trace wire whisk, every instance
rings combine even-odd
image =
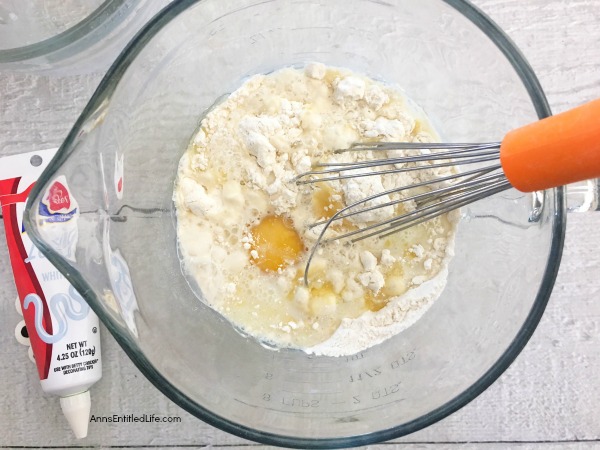
[[[336,150],[333,155],[351,152],[361,152],[374,157],[352,162],[326,162],[315,165],[311,171],[299,175],[294,181],[301,185],[341,181],[361,177],[397,175],[407,172],[436,170],[442,174],[409,185],[397,187],[377,193],[343,207],[329,218],[312,224],[310,228],[322,227],[308,259],[303,279],[308,286],[308,273],[311,262],[319,247],[334,241],[347,239],[353,242],[377,236],[384,237],[407,229],[464,206],[514,187],[524,193],[548,189],[579,181],[600,177],[600,99],[577,108],[509,132],[501,142],[481,143],[435,143],[395,142],[357,143],[346,149]],[[330,237],[325,236],[333,224],[382,208],[395,207],[409,202],[416,206],[398,214]],[[401,194],[394,200],[382,202],[375,201],[393,194]]]

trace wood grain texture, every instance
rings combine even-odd
[[[496,450],[509,448],[523,450],[574,450],[600,448],[600,240],[600,214],[570,215],[563,262],[549,306],[530,343],[512,366],[491,388],[462,410],[429,428],[389,444],[370,447],[377,450],[393,448],[395,443],[406,443],[400,447],[409,450],[450,448]],[[90,424],[90,436],[85,441],[75,442],[63,418],[56,399],[42,394],[33,365],[27,358],[25,348],[16,342],[12,333],[19,319],[13,304],[16,294],[9,269],[7,249],[0,244],[0,353],[3,362],[0,366],[0,446],[154,446],[185,445],[203,447],[256,446],[205,424],[186,413],[163,396],[141,375],[105,330],[102,336],[104,368],[104,377],[93,389],[94,415],[142,413],[181,417],[181,423],[154,426],[147,424]],[[509,35],[522,50],[540,79],[555,113],[600,96],[600,0],[475,0],[475,4],[491,16]],[[100,80],[99,74],[66,78],[48,78],[0,73],[0,156],[56,146],[61,143]]]

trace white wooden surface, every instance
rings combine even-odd
[[[402,444],[406,450],[454,448],[499,450],[507,448],[524,449],[567,450],[600,448],[600,213],[570,216],[563,264],[547,311],[531,342],[508,371],[486,392],[462,410],[434,426],[384,446]],[[107,333],[103,334],[104,377],[93,389],[93,412],[98,415],[141,413],[180,416],[181,423],[159,425],[141,424],[90,424],[90,437],[80,442],[73,438],[60,412],[57,399],[42,395],[33,365],[27,358],[25,348],[16,342],[13,333],[19,319],[14,306],[16,293],[11,277],[6,246],[0,246],[0,447],[55,447],[89,446],[126,448],[133,447],[205,446],[230,447],[255,445],[208,426],[183,411],[164,397],[141,375]],[[555,113],[600,96],[600,0],[475,0],[475,4],[491,15],[521,48],[539,76]],[[101,78],[97,75],[53,79],[0,73],[0,156],[59,145]]]

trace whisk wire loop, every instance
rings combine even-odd
[[[499,162],[500,142],[477,144],[450,144],[428,143],[380,142],[372,143],[354,144],[347,149],[335,150],[335,154],[350,152],[372,152],[387,151],[387,157],[353,162],[329,162],[318,164],[314,169],[295,178],[295,182],[300,185],[345,180],[355,178],[396,174],[431,169],[453,168],[469,165],[483,165],[474,169],[453,173],[376,193],[342,208],[329,219],[316,222],[309,228],[322,227],[309,255],[304,275],[304,282],[308,286],[308,274],[311,262],[320,246],[345,239],[355,242],[376,236],[385,237],[423,223],[448,212],[489,196],[511,188]],[[416,208],[373,223],[367,223],[364,227],[326,238],[326,234],[334,222],[352,218],[381,208],[394,207],[414,201]],[[376,204],[371,203],[383,197],[400,194],[415,189],[415,194]],[[420,154],[411,154],[404,156],[392,156],[391,151],[406,151],[421,150]]]

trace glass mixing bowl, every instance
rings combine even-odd
[[[33,240],[84,296],[125,351],[157,388],[186,410],[210,424],[237,435],[270,444],[303,447],[347,447],[391,439],[423,428],[458,410],[486,389],[512,362],[530,338],[546,306],[559,265],[565,229],[563,189],[528,196],[511,190],[463,209],[447,287],[431,309],[414,326],[382,344],[346,358],[316,357],[292,350],[273,351],[240,334],[192,293],[180,269],[171,196],[178,163],[203,114],[220,96],[235,89],[247,75],[311,61],[346,67],[400,85],[429,115],[446,141],[499,141],[506,131],[551,113],[535,75],[514,45],[489,19],[465,0],[440,0],[180,0],[170,5],[151,21],[114,64],[30,196],[25,222]],[[80,208],[76,226],[49,222],[39,213],[42,200],[60,176]]]
[[[61,70],[69,74],[105,69],[125,46],[143,24],[167,4],[167,0],[0,0],[0,70],[22,71],[22,70],[48,73]]]

